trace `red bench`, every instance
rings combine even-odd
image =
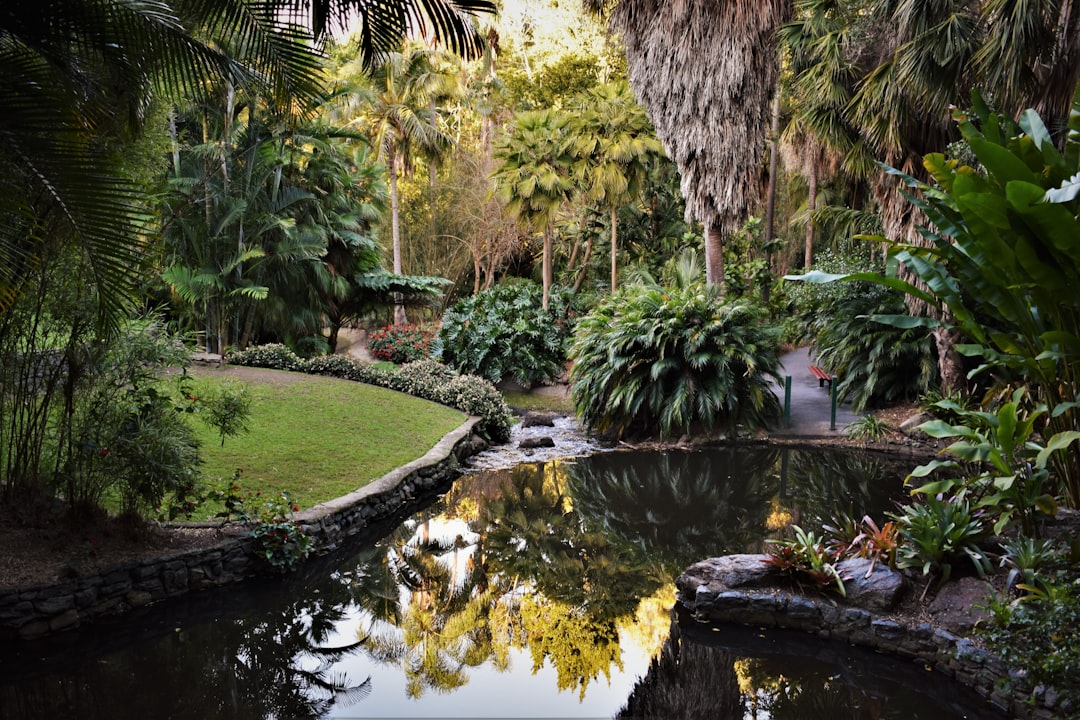
[[[832,375],[823,368],[815,365],[810,365],[809,369],[811,373],[819,382],[819,387],[824,387],[827,382],[831,389]]]

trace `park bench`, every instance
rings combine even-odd
[[[832,375],[823,368],[815,365],[810,365],[809,369],[811,373],[819,382],[819,387],[824,387],[826,382],[828,383],[830,388],[832,383]]]

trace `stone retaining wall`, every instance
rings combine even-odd
[[[103,616],[116,614],[186,593],[243,581],[269,572],[266,564],[254,554],[254,544],[243,527],[230,526],[215,546],[109,568],[54,585],[0,590],[0,638],[36,638],[70,629]],[[421,458],[391,472],[357,491],[296,514],[294,518],[314,540],[314,552],[329,552],[373,522],[388,516],[411,501],[458,476],[461,461],[488,446],[484,440],[471,432],[480,418],[470,418]]]
[[[1042,687],[1032,689],[1018,673],[1012,671],[997,657],[979,648],[970,640],[926,623],[909,624],[857,607],[846,606],[825,598],[818,599],[775,588],[732,588],[725,585],[712,560],[693,566],[677,579],[678,602],[698,620],[709,622],[727,622],[804,631],[826,639],[834,639],[894,654],[917,661],[970,687],[1002,711],[1016,718],[1047,720],[1064,716],[1053,691]]]

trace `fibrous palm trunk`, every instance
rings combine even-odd
[[[688,220],[699,220],[706,229],[707,274],[711,284],[723,284],[723,239],[737,231],[757,199],[757,170],[764,148],[779,66],[775,31],[790,13],[790,0],[623,0],[612,9],[611,26],[622,35],[626,49],[630,81],[639,99],[643,102],[668,153],[679,169]]]

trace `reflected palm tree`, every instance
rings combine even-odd
[[[765,448],[743,449],[719,448],[698,452],[670,451],[659,454],[635,452],[605,454],[587,458],[568,467],[569,485],[577,509],[590,525],[601,528],[613,543],[632,548],[663,576],[671,578],[688,564],[709,556],[745,552],[763,539],[767,500],[778,483],[774,471],[779,451]]]
[[[677,625],[673,624],[671,634],[659,656],[652,660],[646,676],[640,679],[616,718],[630,720],[637,718],[681,718],[687,720],[711,720],[715,718],[744,718],[745,701],[741,693],[733,655],[724,649],[682,642]]]
[[[797,522],[818,526],[829,521],[840,512],[857,518],[869,513],[877,518],[893,507],[893,501],[903,496],[903,478],[910,469],[907,465],[900,466],[863,453],[824,451],[785,451],[789,456],[782,477],[780,500],[789,505],[797,505],[799,510]]]
[[[574,508],[574,497],[568,492],[566,470],[570,463],[522,465],[511,473],[500,497],[482,502],[481,517],[485,530],[489,564],[493,572],[516,578],[548,599],[579,608],[598,621],[612,621],[633,613],[639,597],[650,595],[665,580],[648,571],[647,559],[634,547],[613,544],[604,533],[589,526]]]
[[[368,553],[350,574],[350,589],[355,602],[370,614],[371,621],[364,648],[376,661],[400,666],[405,673],[408,696],[418,698],[428,691],[447,692],[468,683],[467,669],[491,661],[497,669],[505,669],[509,663],[508,615],[501,597],[510,594],[507,585],[497,577],[493,583],[482,560],[484,552],[482,538],[462,523],[450,523],[432,513],[401,526],[381,543],[377,552]]]

